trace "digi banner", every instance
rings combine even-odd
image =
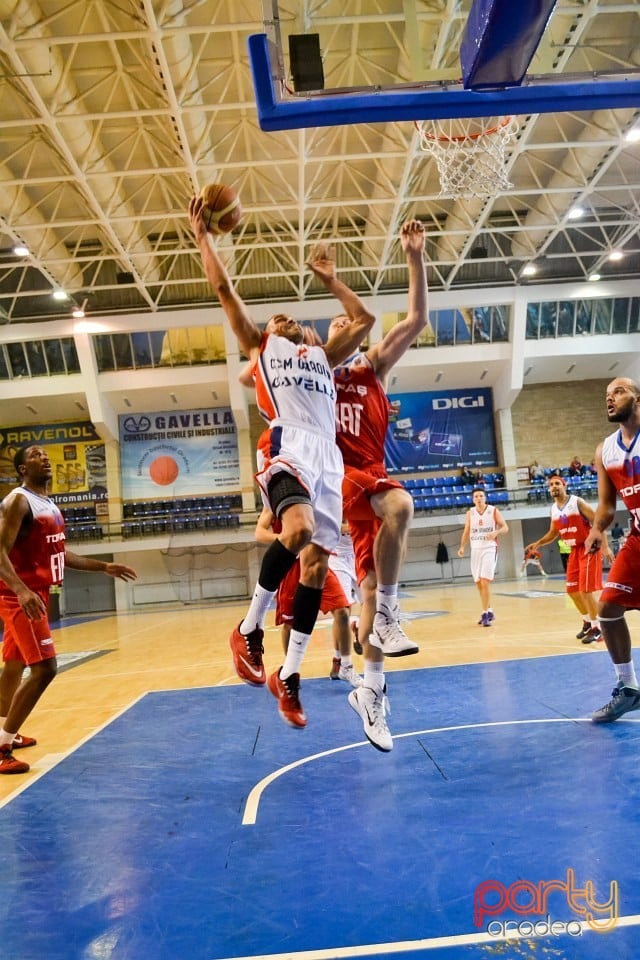
[[[46,449],[53,468],[53,474],[50,493],[59,505],[69,505],[106,500],[107,495],[105,447],[91,422],[61,422],[44,425],[30,425],[5,428],[0,432],[0,479],[3,486],[14,487],[19,484],[13,465],[13,457],[18,448],[33,445],[41,446]]]
[[[239,487],[239,457],[236,425],[230,408],[212,408],[178,412],[172,411],[119,416],[122,494],[123,499],[130,500],[175,496],[206,495],[218,491],[236,491]]]
[[[477,467],[495,465],[497,461],[493,414],[492,391],[488,389],[474,389],[400,394],[390,395],[391,409],[389,426],[385,446],[385,461],[389,474],[453,469],[467,465]]]

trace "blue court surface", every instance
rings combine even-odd
[[[347,704],[347,685],[324,678],[303,682],[302,696],[310,725],[303,731],[285,727],[267,690],[236,686],[149,694],[0,810],[4,892],[1,902],[3,960],[218,960],[229,958],[312,960],[335,958],[561,958],[637,960],[640,886],[638,877],[640,765],[640,724],[635,716],[601,727],[588,722],[589,713],[608,699],[614,675],[606,652],[550,658],[397,672],[388,675],[394,751],[382,755],[363,740],[360,720]],[[608,932],[593,932],[596,923],[610,927]]]

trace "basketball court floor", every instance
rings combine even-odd
[[[20,755],[33,765],[30,774],[0,781],[0,831],[3,855],[2,960],[238,960],[328,960],[332,958],[575,958],[637,958],[640,891],[637,875],[640,714],[602,727],[589,722],[590,711],[608,701],[615,677],[605,650],[574,639],[581,622],[565,597],[561,577],[494,583],[495,626],[479,627],[477,593],[470,581],[407,589],[402,600],[407,630],[422,646],[418,656],[386,662],[394,750],[382,755],[364,739],[360,720],[347,704],[347,685],[329,679],[331,644],[328,622],[319,623],[306,659],[301,697],[310,722],[303,731],[285,726],[268,691],[241,685],[233,672],[227,638],[246,605],[156,607],[134,613],[66,621],[54,634],[64,668],[25,728],[39,743]],[[271,628],[266,635],[266,667],[279,664],[279,637]],[[631,629],[638,636],[637,616],[630,614]]]

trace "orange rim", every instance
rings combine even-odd
[[[483,137],[495,135],[512,121],[514,116],[510,115],[503,118],[499,123],[478,132],[453,136],[443,135],[436,135],[426,132],[419,124],[426,121],[414,121],[414,124],[424,138],[435,142],[448,143],[459,143],[467,141],[474,141]]]

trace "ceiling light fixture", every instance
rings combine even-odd
[[[60,301],[68,300],[68,296],[67,292],[61,289],[54,290],[52,295],[55,300]]]
[[[573,363],[567,368],[566,373],[567,374],[569,374],[575,369],[576,365],[577,364]]]
[[[590,274],[588,278],[589,283],[590,282],[596,282],[600,280],[601,278],[601,274],[595,272],[591,274]]]
[[[528,366],[525,370],[524,373],[525,378],[527,376],[531,373],[533,368],[532,366]]]
[[[585,214],[585,209],[579,206],[575,206],[569,210],[567,215],[569,219],[573,220],[582,218]]]
[[[29,256],[29,249],[24,245],[16,245],[13,249],[14,254],[19,257]]]
[[[75,319],[82,319],[86,316],[84,310],[80,307],[75,307],[72,312],[72,317]]]
[[[640,141],[640,122],[636,122],[632,128],[628,131],[624,138],[628,142],[636,142]]]
[[[536,274],[538,268],[534,264],[530,263],[524,266],[522,270],[522,275],[527,276],[532,276]]]
[[[125,397],[123,400],[124,405],[128,407],[129,408],[131,408],[132,405],[129,399]]]
[[[624,255],[622,251],[618,250],[612,250],[608,256],[609,261],[613,261],[614,262],[622,260]]]
[[[443,372],[441,371],[439,371],[436,376],[435,378],[435,382],[437,383],[441,380],[443,376]]]
[[[37,409],[32,406],[32,405],[28,403],[27,402],[26,407],[32,414],[36,414],[38,413]]]

